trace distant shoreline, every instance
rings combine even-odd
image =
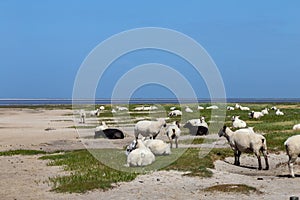
[[[216,99],[212,100],[207,98],[200,98],[196,100],[187,98],[187,99],[163,98],[158,99],[158,98],[154,99],[150,98],[136,98],[131,100],[125,99],[97,99],[93,100],[87,99],[74,100],[70,99],[0,99],[0,106],[28,105],[63,105],[82,104],[139,104],[169,104],[188,103],[216,103],[220,102],[235,103],[300,103],[300,98],[228,98],[224,102],[224,99]]]

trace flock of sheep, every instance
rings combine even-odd
[[[127,162],[127,166],[132,167],[145,166],[155,162],[155,156],[167,155],[171,154],[171,149],[173,146],[173,140],[175,140],[176,149],[178,146],[178,139],[181,133],[179,121],[177,121],[167,124],[165,118],[160,118],[155,121],[145,120],[138,121],[134,127],[134,132],[135,140],[126,147]],[[258,162],[258,169],[261,170],[262,166],[260,155],[263,155],[265,162],[265,169],[269,170],[269,164],[267,154],[267,142],[265,137],[259,133],[255,133],[252,127],[245,128],[247,127],[247,123],[238,117],[240,116],[232,116],[232,128],[240,128],[234,132],[228,127],[224,126],[218,133],[219,137],[224,136],[227,140],[234,153],[234,164],[238,166],[240,165],[240,156],[242,152],[253,152],[257,158]],[[288,163],[289,170],[292,177],[295,177],[293,166],[296,160],[300,155],[300,135],[289,137],[284,143],[287,154],[289,158]],[[190,133],[196,135],[206,135],[209,133],[207,124],[203,116],[198,119],[191,119],[186,122],[183,127],[188,128]],[[124,139],[124,134],[121,130],[114,128],[110,128],[102,121],[102,125],[95,128],[95,138],[101,135],[111,139]],[[269,114],[269,109],[266,108],[261,111],[252,111],[248,114],[250,118],[258,119]],[[182,116],[182,111],[174,107],[170,107],[169,117],[178,116]],[[141,106],[134,108],[134,111],[145,111],[156,110],[157,106]],[[229,111],[237,109],[244,111],[250,111],[250,108],[236,104],[235,107],[228,106],[227,109]],[[169,144],[162,140],[156,139],[157,135],[163,133],[169,138]],[[89,113],[92,116],[98,116],[101,110],[105,110],[103,106]],[[80,118],[82,123],[85,123],[86,112],[80,110]],[[218,106],[213,105],[205,108],[198,105],[198,110],[209,109],[218,109]],[[271,108],[277,116],[284,115],[284,113],[275,107]],[[118,106],[115,108],[119,111],[128,111],[128,108]],[[193,112],[192,109],[186,106],[184,112]],[[300,130],[300,124],[298,124],[293,127],[294,130]],[[138,138],[141,134],[142,138]]]

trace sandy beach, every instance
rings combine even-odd
[[[38,160],[39,155],[29,156],[23,156],[19,155],[11,156],[0,156],[0,199],[154,199],[152,198],[161,199],[289,199],[290,196],[300,196],[300,180],[298,176],[294,179],[288,178],[288,171],[286,163],[288,157],[283,153],[277,155],[273,154],[269,155],[271,165],[269,171],[259,171],[250,167],[237,167],[232,165],[233,158],[228,158],[223,161],[215,161],[215,169],[211,169],[214,174],[212,178],[204,178],[183,176],[184,172],[170,171],[159,171],[144,175],[138,176],[134,181],[127,183],[119,183],[112,189],[107,191],[95,190],[82,194],[70,194],[51,192],[51,185],[47,178],[64,174],[65,172],[59,167],[47,166],[47,160]],[[74,118],[72,110],[58,110],[15,108],[0,108],[0,151],[4,151],[18,149],[29,149],[49,151],[80,149],[85,148],[84,144],[89,145],[91,140],[88,136],[93,136],[93,131],[88,129],[82,131],[86,135],[86,139],[79,136],[74,126],[79,123],[78,119]],[[245,184],[255,187],[261,192],[259,193],[241,194],[216,192],[212,193],[204,191],[205,188],[224,183]],[[243,155],[241,164],[249,166],[256,164],[254,156]],[[127,143],[132,139],[132,135],[128,130],[126,139],[113,144],[121,147]],[[98,140],[97,145],[104,145],[103,140]],[[223,137],[219,143],[227,145]],[[299,167],[295,166],[296,170],[299,174]]]

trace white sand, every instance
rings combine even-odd
[[[214,173],[213,177],[204,179],[196,177],[192,177],[182,176],[183,173],[174,171],[168,172],[164,171],[160,171],[137,177],[134,181],[127,183],[120,183],[113,189],[106,191],[97,190],[88,192],[84,194],[66,194],[50,192],[51,187],[48,184],[48,178],[66,173],[61,168],[47,166],[47,161],[39,160],[37,156],[0,156],[0,199],[152,199],[245,199],[289,199],[290,196],[295,195],[300,197],[300,178],[291,179],[287,177],[288,171],[286,164],[287,158],[285,154],[275,155],[271,154],[270,159],[271,169],[268,171],[256,171],[257,160],[252,156],[242,156],[241,161],[242,167],[232,166],[233,158],[228,158],[224,161],[219,161],[215,162],[216,168],[212,170]],[[81,141],[91,144],[92,139],[84,139],[79,137],[76,130],[69,127],[79,124],[76,118],[74,122],[71,110],[40,110],[4,108],[0,110],[0,151],[15,149],[39,149],[50,151],[61,149],[75,149],[84,148]],[[210,193],[202,191],[207,187],[226,183],[245,184],[255,187],[263,193],[261,194],[252,193],[249,195],[241,194],[219,193],[221,192]],[[121,147],[133,138],[129,137],[125,140],[116,142],[113,144],[121,148]],[[92,136],[92,130],[82,130],[87,137]],[[106,145],[104,140],[98,140],[99,142],[94,145]],[[296,172],[300,173],[299,166],[296,166]],[[91,119],[90,122],[96,122]],[[44,129],[50,129],[48,132]]]

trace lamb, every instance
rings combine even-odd
[[[181,116],[182,115],[182,111],[178,110],[173,110],[167,115],[170,116]]]
[[[171,154],[170,145],[163,141],[158,139],[144,139],[143,142],[146,147],[148,147],[155,156],[160,155],[167,155]]]
[[[300,130],[300,124],[297,124],[293,126],[293,130]]]
[[[234,128],[245,128],[247,126],[246,122],[240,119],[239,120],[239,116],[232,116],[232,123]]]
[[[285,114],[281,111],[279,110],[281,109],[277,109],[276,113],[274,113],[278,116],[281,116]]]
[[[135,140],[128,146],[126,150],[127,158],[127,166],[131,167],[135,167],[144,166],[152,164],[155,160],[155,156],[148,147],[146,147],[142,141],[142,140],[138,139],[140,140]]]
[[[297,159],[297,157],[300,157],[300,135],[296,135],[288,138],[284,143],[284,145],[286,149],[287,154],[289,158],[288,163],[289,170],[292,177],[294,178],[295,176],[293,168],[293,165]]]
[[[163,127],[166,127],[166,122],[164,118],[160,118],[156,121],[152,121],[144,120],[137,122],[137,123],[134,128],[134,130],[135,138],[138,139],[138,135],[140,134],[145,137],[149,137],[155,139],[156,137],[160,132]]]
[[[86,114],[84,110],[80,110],[80,114],[79,112],[80,118],[80,123],[85,123]]]
[[[173,139],[175,139],[175,144],[177,149],[178,147],[178,138],[179,138],[181,133],[180,126],[178,121],[176,121],[169,125],[168,126],[166,130],[166,134],[170,142],[170,146],[172,149],[173,143]]]
[[[268,115],[269,113],[269,109],[267,108],[264,109],[260,112],[264,115]]]
[[[124,139],[124,134],[121,130],[113,128],[108,128],[108,127],[105,122],[102,122],[102,125],[96,127],[95,129],[95,133],[94,138],[105,137],[109,139]]]
[[[244,129],[241,131],[234,131],[236,132],[231,131],[228,127],[224,126],[218,133],[219,137],[223,136],[226,138],[234,152],[235,159],[234,164],[238,166],[240,165],[240,156],[242,152],[253,152],[256,156],[258,160],[258,169],[261,170],[262,168],[261,160],[260,155],[261,151],[265,159],[266,168],[264,169],[268,170],[269,169],[269,165],[267,155],[267,148],[266,141],[265,137],[261,135],[254,132],[252,128]]]
[[[251,118],[258,119],[262,117],[263,116],[265,115],[261,112],[258,112],[252,111],[249,113],[249,117]]]

